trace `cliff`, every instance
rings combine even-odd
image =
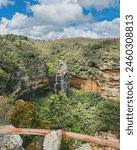
[[[118,69],[114,70],[107,70],[101,71],[102,76],[97,78],[98,79],[86,79],[78,77],[72,77],[69,81],[70,85],[76,88],[81,89],[87,91],[89,91],[94,92],[99,94],[103,97],[107,99],[117,100],[119,99],[120,91],[119,92],[120,87],[119,83],[120,79],[120,70]]]
[[[56,66],[60,59],[66,62],[69,72],[68,77],[68,81],[71,86],[84,90],[93,92],[98,93],[103,97],[108,99],[117,100],[119,99],[119,79],[120,75],[119,58],[119,39],[94,39],[78,38],[66,39],[51,41],[43,41],[28,39],[27,37],[11,35],[0,36],[0,81],[1,79],[0,88],[0,94],[7,93],[11,93],[12,96],[18,98],[22,98],[23,94],[29,93],[33,94],[38,89],[47,87],[52,88],[51,81],[55,74]]]
[[[43,41],[31,39],[23,36],[6,35],[4,36],[0,36],[0,96],[0,105],[2,109],[0,109],[0,125],[12,124],[17,128],[39,128],[56,130],[60,129],[65,131],[91,135],[101,131],[106,132],[110,131],[118,137],[120,128],[119,125],[120,116],[119,87],[120,70],[119,59],[120,61],[119,39],[99,39],[77,38],[65,39],[50,41]],[[35,147],[42,147],[43,139],[41,138],[24,136],[22,145],[25,149],[28,147],[33,147],[33,143],[37,143]],[[76,149],[83,145],[81,142],[73,141],[64,141],[63,147],[62,149],[70,150],[69,147]],[[61,78],[60,73],[62,67],[59,67],[57,72],[57,66],[61,66],[63,62],[67,74]],[[55,92],[55,86],[59,91],[64,87],[64,92]],[[59,81],[63,84],[58,84]]]

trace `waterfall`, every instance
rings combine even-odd
[[[56,68],[56,73],[54,86],[54,90],[57,95],[59,92],[63,92],[67,94],[67,88],[66,75],[68,71],[66,63],[61,60],[60,59],[59,63]]]

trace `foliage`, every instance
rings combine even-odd
[[[4,85],[8,83],[6,82],[8,82],[10,77],[8,73],[7,73],[3,70],[0,68],[0,90],[4,88],[6,86]]]
[[[92,39],[84,38],[64,39],[60,40],[48,41],[33,40],[23,36],[10,35],[0,36],[0,78],[3,82],[0,83],[1,88],[3,93],[10,93],[14,91],[18,86],[20,81],[23,80],[27,83],[26,79],[29,80],[39,77],[41,73],[48,75],[52,80],[56,70],[56,66],[60,58],[65,61],[68,67],[69,73],[71,76],[75,76],[85,78],[95,78],[100,75],[99,65],[103,65],[105,61],[112,60],[112,69],[119,68],[119,39]],[[5,79],[2,78],[5,77]]]
[[[34,103],[37,108],[38,108],[38,112],[42,118],[47,118],[47,119],[51,124],[52,129],[61,129],[67,131],[79,133],[84,134],[93,135],[98,131],[108,131],[110,130],[119,136],[119,117],[120,119],[119,113],[120,115],[119,108],[119,102],[112,101],[108,100],[106,100],[98,95],[99,94],[94,94],[90,92],[86,92],[72,88],[69,91],[69,98],[67,98],[65,94],[61,93],[57,95],[51,93],[44,98],[42,99],[36,99]],[[72,145],[76,148],[81,146],[81,142],[79,141],[75,141],[69,140],[64,142],[67,143],[63,146]]]
[[[0,91],[2,94],[5,93],[10,93],[14,91],[17,87],[19,85],[20,81],[25,80],[22,82],[26,82],[26,79],[32,79],[38,77],[41,72],[44,73],[46,73],[46,65],[43,58],[42,57],[35,48],[27,44],[25,38],[12,35],[8,35],[3,37],[0,39],[0,83],[0,90],[2,90],[2,92]],[[20,40],[23,42],[18,42],[18,40]],[[10,40],[13,39],[15,40]]]
[[[25,128],[43,128],[48,129],[50,127],[49,123],[42,120],[40,118],[37,113],[35,107],[30,103],[32,102],[22,101],[24,100],[20,100],[16,102],[15,108],[12,112],[10,118],[11,123],[16,127]]]
[[[40,150],[40,148],[38,146],[31,144],[28,146],[27,146],[26,150]]]
[[[48,59],[47,65],[48,71],[48,76],[51,77],[55,77],[56,69],[56,67],[58,63],[58,59],[55,57],[54,57],[51,59],[52,58]]]
[[[100,126],[100,130],[103,131],[107,131],[109,130],[113,132],[119,136],[120,128],[120,102],[118,101],[105,100],[105,101],[100,102],[97,106],[93,111],[93,114],[97,117],[94,117],[94,121],[97,121],[99,117],[100,122],[101,122]]]
[[[20,35],[19,36],[11,34],[7,34],[6,36],[5,34],[2,38],[10,41],[13,42],[16,40],[28,40],[28,38],[24,36]]]
[[[92,135],[97,131],[101,129],[102,130],[106,129],[107,130],[111,130],[115,132],[119,127],[118,119],[119,117],[119,107],[118,102],[113,102],[106,100],[98,95],[90,92],[86,92],[72,88],[71,88],[69,92],[69,98],[67,98],[65,94],[61,93],[59,95],[51,94],[41,101],[41,100],[37,99],[34,104],[37,105],[38,111],[39,113],[42,118],[46,118],[51,122],[53,130],[54,129],[61,129],[74,132],[83,133],[87,134]],[[102,115],[104,113],[100,111],[103,110],[107,113],[102,116],[99,114],[98,115],[99,111]],[[108,117],[110,119],[111,125],[107,122]],[[117,115],[114,119],[114,115],[111,113],[115,114],[116,113]],[[101,119],[105,117],[104,120]],[[112,129],[113,126],[113,130]]]
[[[54,72],[53,70],[55,69],[54,62],[55,64],[56,60],[61,59],[65,61],[67,63],[69,70],[70,75],[74,76],[87,77],[94,77],[95,75],[99,75],[99,68],[100,64],[104,63],[104,61],[108,60],[112,60],[114,68],[118,68],[119,66],[119,39],[98,39],[78,38],[75,38],[71,39],[65,39],[50,41],[46,42],[44,41],[40,41],[36,40],[32,42],[26,42],[30,45],[33,45],[45,56],[46,60],[46,62],[50,62],[49,66],[51,66],[51,70]]]
[[[0,96],[0,127],[1,125],[5,125],[9,124],[9,120],[12,109],[14,108],[12,102],[13,102],[12,99],[6,97]]]
[[[15,107],[12,111],[9,119],[11,124],[15,126],[15,127],[22,128],[32,128],[49,129],[50,127],[50,126],[49,122],[46,121],[40,118],[35,108],[31,102],[23,101],[24,100],[19,100],[18,102],[17,100]],[[23,146],[26,147],[30,144],[34,142],[43,140],[44,139],[39,136],[35,136],[25,135],[23,137]],[[32,148],[30,147],[29,147],[30,149]]]
[[[64,93],[60,93],[57,95],[55,94],[50,96],[48,100],[47,99],[46,107],[45,116],[47,116],[47,117],[51,123],[52,124],[52,128],[55,129],[63,129],[63,130],[67,129],[69,130],[71,128],[72,124],[73,116],[71,116],[71,107],[69,99],[68,99]],[[65,119],[68,118],[67,120]],[[44,109],[45,111],[45,108]]]
[[[53,82],[53,79],[59,59],[61,59],[66,62],[70,75],[83,78],[88,78],[93,79],[100,75],[101,75],[100,66],[103,66],[105,62],[111,61],[110,67],[113,69],[119,68],[119,39],[98,39],[78,38],[47,41],[33,40],[23,36],[6,35],[4,36],[0,36],[0,94],[10,94],[19,89],[27,89],[30,82],[44,75],[49,77]],[[119,102],[106,100],[99,95],[71,88],[68,93],[68,98],[64,93],[60,93],[57,95],[41,87],[42,90],[46,93],[45,97],[40,97],[40,95],[32,97],[32,102],[20,100],[16,102],[14,107],[12,100],[6,100],[0,97],[0,122],[13,124],[15,127],[36,128],[42,128],[47,129],[51,127],[53,129],[60,129],[68,131],[81,133],[85,134],[94,135],[96,131],[106,131],[110,130],[119,135]],[[69,149],[70,145],[74,147],[80,146],[81,142],[77,141],[73,141],[64,141],[64,145],[62,145],[62,149]],[[25,148],[31,143],[35,143],[38,139],[37,137],[33,138],[30,136],[25,136],[24,141]],[[34,149],[33,144],[28,149]],[[34,86],[33,89],[38,88]]]

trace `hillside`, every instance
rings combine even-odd
[[[120,63],[119,65],[120,57],[119,39],[100,39],[78,38],[65,39],[50,41],[43,41],[31,39],[23,36],[7,35],[3,36],[0,36],[0,105],[4,109],[0,109],[0,119],[5,121],[0,121],[0,125],[7,124],[11,124],[16,127],[54,129],[59,129],[92,135],[99,131],[103,131],[106,132],[111,131],[119,137],[119,93]],[[67,93],[62,92],[56,93],[54,89],[56,80],[56,69],[60,61],[63,61],[67,66],[68,73],[65,75],[65,79],[67,86]],[[39,139],[25,136],[23,140],[25,141],[23,146],[26,147],[30,144],[34,143],[35,140],[39,142]],[[65,145],[71,145],[76,148],[82,143],[75,141],[65,141]],[[70,149],[68,147],[64,150]],[[5,118],[4,116],[9,116]]]
[[[56,67],[58,63],[59,59],[64,60],[68,66],[69,74],[69,82],[71,86],[76,87],[80,89],[91,91],[99,93],[104,97],[110,99],[115,99],[115,100],[119,98],[119,39],[85,39],[81,38],[71,39],[67,39],[52,41],[47,41],[49,42],[44,41],[32,40],[25,37],[20,37],[8,35],[4,37],[1,37],[0,44],[0,52],[1,68],[0,72],[5,76],[0,86],[2,92],[8,92],[7,90],[13,91],[15,86],[17,91],[17,86],[25,86],[32,83],[37,82],[36,84],[41,84],[45,85],[48,84],[48,78],[54,76]],[[7,85],[8,89],[4,87]],[[9,87],[12,86],[12,89]]]

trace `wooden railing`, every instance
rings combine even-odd
[[[114,141],[105,139],[92,136],[81,134],[69,132],[62,131],[62,135],[64,139],[73,139],[80,140],[90,143],[94,143],[100,145],[114,148],[119,149],[120,149],[120,145],[119,141]],[[48,130],[38,129],[34,129],[18,128],[0,128],[0,134],[3,135],[17,134],[26,135],[24,134],[35,135],[45,135],[50,133],[54,130]]]

